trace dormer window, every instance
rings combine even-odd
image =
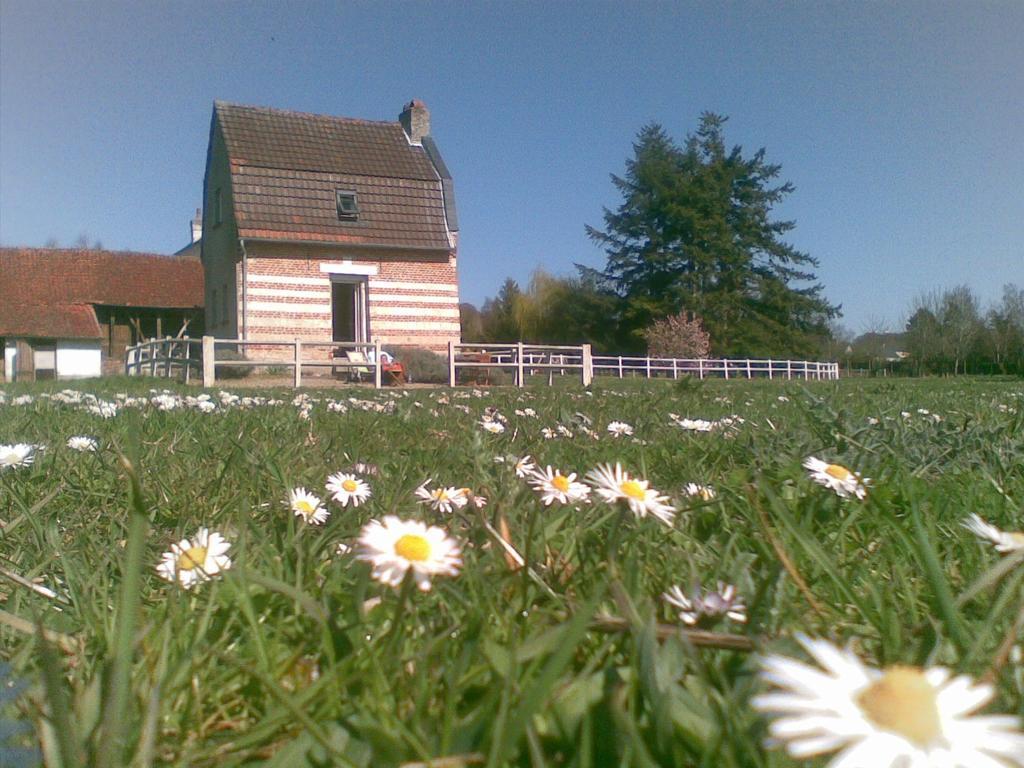
[[[358,210],[356,192],[349,190],[336,190],[336,202],[338,218],[343,221],[354,221],[358,219]]]

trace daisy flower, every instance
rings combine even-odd
[[[158,574],[169,582],[177,581],[185,590],[231,567],[231,559],[225,554],[231,546],[220,533],[210,532],[205,527],[200,529],[192,540],[184,539],[176,544],[172,544],[170,551],[164,553],[157,569]]]
[[[459,546],[443,529],[426,525],[419,521],[404,521],[395,516],[384,516],[383,521],[372,520],[363,528],[359,537],[360,548],[357,558],[373,565],[372,575],[376,580],[393,587],[399,586],[410,569],[419,589],[428,592],[431,587],[431,577],[437,575],[456,576],[461,563]]]
[[[98,443],[96,439],[86,436],[71,436],[67,442],[67,447],[73,450],[84,452],[95,452],[98,448]]]
[[[544,470],[538,470],[531,476],[530,483],[537,492],[541,494],[541,500],[545,506],[550,506],[555,500],[562,504],[570,504],[587,500],[591,488],[580,482],[576,481],[577,473],[571,473],[564,475],[558,470],[553,470],[550,465]]]
[[[964,526],[978,537],[992,543],[997,551],[1003,554],[1024,550],[1024,532],[1004,532],[992,525],[987,523],[977,514],[973,514],[963,522]]]
[[[632,478],[617,462],[614,468],[609,465],[602,465],[588,473],[587,478],[597,493],[610,505],[623,500],[635,515],[641,518],[651,514],[667,525],[671,525],[676,510],[667,503],[668,497],[659,495],[657,491],[649,487],[648,481],[637,478]]]
[[[684,492],[691,497],[698,497],[703,501],[708,502],[714,499],[716,495],[712,487],[707,485],[692,483],[688,483],[684,488]]]
[[[440,487],[433,489],[428,488],[432,480],[427,479],[415,492],[421,503],[429,504],[433,510],[451,514],[456,509],[460,509],[468,503],[468,499],[464,489],[451,487]]]
[[[493,420],[484,419],[479,422],[480,426],[486,431],[492,434],[500,434],[505,432],[505,426],[500,422]]]
[[[676,424],[683,429],[691,431],[706,432],[710,432],[715,426],[714,422],[702,419],[694,419],[684,418],[676,421]]]
[[[784,744],[791,757],[802,759],[838,751],[838,755],[828,764],[834,768],[1006,768],[1024,765],[1024,738],[1013,716],[972,715],[994,697],[993,687],[977,683],[967,676],[954,676],[944,667],[919,668],[896,666],[881,670],[865,666],[851,651],[838,649],[829,642],[798,636],[799,642],[816,661],[817,667],[781,655],[764,658],[762,678],[780,689],[752,699],[755,709],[781,714],[769,727],[773,740]]]
[[[0,470],[10,469],[20,467],[25,467],[31,465],[35,458],[36,447],[30,444],[19,443],[11,445],[0,445]]]
[[[829,464],[815,457],[808,457],[803,463],[813,481],[832,490],[839,496],[845,498],[852,495],[864,500],[867,492],[867,485],[871,479],[861,478],[859,473],[852,472],[844,466],[836,464]]]
[[[537,468],[531,456],[527,455],[517,460],[515,467],[515,473],[518,478],[527,478],[533,474]]]
[[[608,424],[607,429],[608,433],[614,437],[631,436],[634,432],[633,427],[626,423],[618,421],[614,421]]]
[[[716,624],[723,616],[740,623],[745,623],[747,619],[745,606],[742,600],[738,597],[734,586],[718,582],[716,591],[703,592],[699,586],[694,587],[689,598],[678,585],[671,588],[661,596],[667,603],[680,610],[679,617],[686,624],[692,626],[697,625],[708,626]]]
[[[371,496],[371,490],[368,484],[351,473],[338,472],[327,477],[326,490],[332,494],[332,498],[343,506],[350,506],[357,507]]]
[[[295,515],[304,519],[307,524],[320,525],[326,521],[330,514],[326,508],[322,506],[320,498],[310,493],[303,487],[299,487],[290,491],[290,506]]]

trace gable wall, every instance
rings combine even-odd
[[[238,242],[238,229],[234,216],[233,196],[225,142],[219,124],[214,120],[211,135],[204,186],[202,253],[205,283],[205,331],[220,338],[236,338],[240,337],[241,270],[237,267],[241,257]],[[219,188],[221,192],[222,223],[216,223],[216,192]]]
[[[322,268],[368,272],[369,326],[370,341],[378,339],[385,345],[414,345],[440,351],[447,350],[448,340],[460,340],[458,283],[454,255],[430,261],[398,254],[384,258],[366,258],[364,254],[325,254],[321,257],[277,255],[255,256],[250,248],[247,264],[247,323],[249,339],[297,338],[328,342],[332,339],[331,273]]]

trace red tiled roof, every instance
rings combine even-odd
[[[375,122],[216,102],[215,114],[224,136],[231,171],[233,206],[240,237],[281,240],[297,240],[445,250],[450,248],[442,188],[437,172],[423,147],[410,144],[399,122]],[[335,194],[338,189],[356,191],[359,214],[356,221],[338,220]]]
[[[54,304],[50,305],[30,304],[15,304],[0,298],[0,336],[75,339],[100,338],[101,334],[93,306],[86,304]]]
[[[0,248],[0,335],[16,336],[25,335],[60,338],[98,338],[100,332],[92,305],[165,308],[200,308],[204,305],[203,269],[199,260],[138,253],[63,249]]]

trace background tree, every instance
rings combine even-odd
[[[943,292],[940,321],[942,328],[942,335],[946,353],[954,362],[954,375],[960,372],[961,364],[965,374],[967,370],[967,361],[973,352],[983,329],[979,312],[979,301],[968,286],[962,285]]]
[[[826,302],[810,268],[818,266],[815,259],[782,241],[782,236],[793,228],[793,222],[772,220],[772,209],[794,190],[790,183],[776,183],[781,167],[766,162],[763,148],[747,159],[738,145],[727,152],[723,132],[725,117],[705,112],[696,133],[688,137],[683,148],[678,147],[657,123],[640,130],[623,177],[611,176],[623,199],[616,211],[604,210],[605,230],[587,226],[588,235],[604,248],[608,260],[603,271],[593,271],[596,282],[623,301],[617,318],[622,336],[632,349],[642,346],[643,330],[656,319],[675,314],[685,307],[702,317],[712,339],[716,354],[761,356],[811,353],[828,333],[827,322],[838,314],[838,308]]]
[[[699,318],[684,311],[671,316],[657,320],[643,332],[648,345],[648,355],[652,357],[679,358],[707,358],[710,352],[710,337]]]
[[[495,298],[485,300],[481,311],[483,330],[483,340],[489,342],[505,342],[522,340],[520,328],[517,318],[519,311],[518,305],[521,300],[522,292],[517,282],[511,278],[507,278]]]
[[[1019,288],[1014,284],[1005,284],[1001,303],[990,309],[987,315],[986,322],[993,361],[1001,373],[1014,371],[1019,373],[1024,372],[1024,289]]]
[[[484,342],[483,319],[482,313],[473,304],[464,302],[459,304],[461,336],[463,342]]]

